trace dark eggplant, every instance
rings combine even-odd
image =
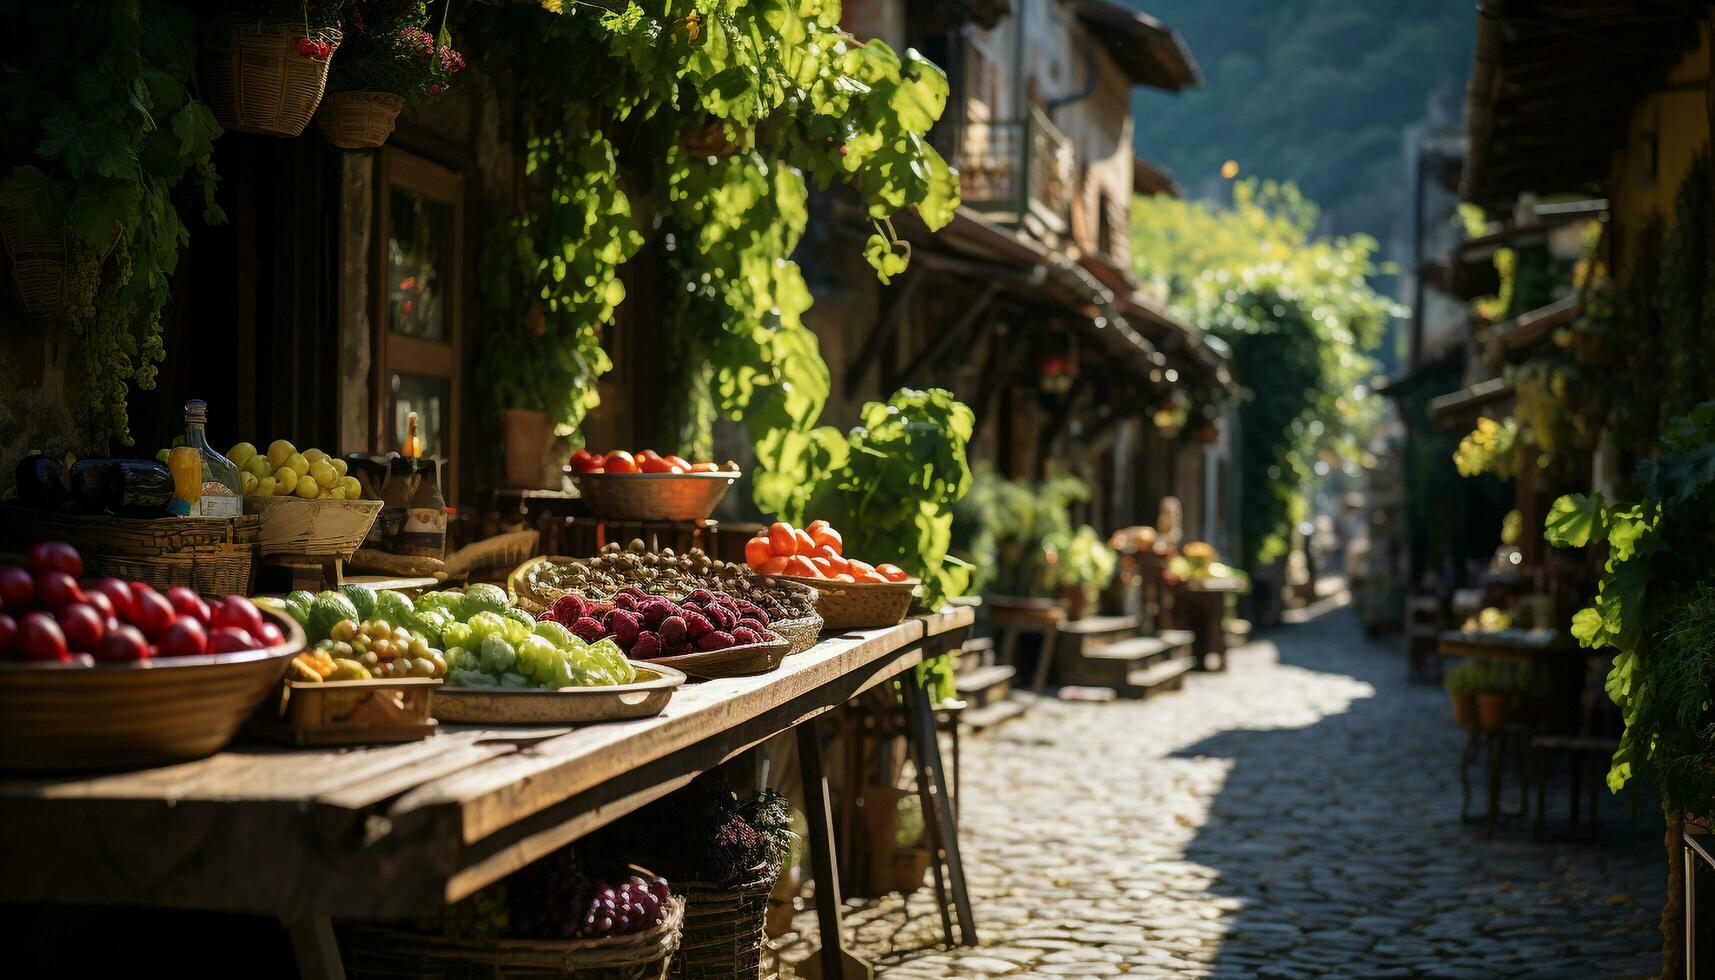
[[[59,508],[69,503],[71,497],[63,477],[64,469],[62,462],[58,459],[34,452],[20,460],[15,469],[15,479],[18,502],[26,506],[45,508]]]
[[[142,516],[160,516],[165,512],[173,494],[173,480],[167,467],[155,460],[100,459],[96,460],[81,460],[72,466],[70,482],[73,494],[80,506],[87,510]]]

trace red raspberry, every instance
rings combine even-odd
[[[729,648],[736,644],[733,634],[721,631],[713,631],[697,639],[695,645],[697,649],[703,651],[715,651]]]
[[[587,643],[595,643],[606,635],[606,631],[601,622],[593,618],[587,616],[577,620],[570,628],[571,632]]]
[[[627,653],[630,659],[647,660],[659,656],[663,653],[663,646],[657,634],[650,632],[641,632]]]
[[[568,593],[556,600],[548,616],[554,621],[564,624],[574,623],[589,613],[589,605],[581,596],[574,593]]]
[[[688,635],[692,640],[696,640],[714,631],[714,626],[706,616],[694,610],[686,609],[681,614],[687,627]]]
[[[688,623],[682,616],[674,615],[666,618],[659,625],[659,632],[663,643],[668,646],[680,645],[689,641]]]
[[[747,645],[763,643],[766,638],[762,633],[748,626],[741,625],[732,631],[732,635],[737,645]]]

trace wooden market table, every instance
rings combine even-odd
[[[1199,671],[1219,670],[1227,669],[1226,612],[1228,596],[1242,594],[1248,589],[1245,580],[1236,576],[1210,577],[1188,580],[1170,588],[1172,600],[1171,614],[1166,617],[1170,626],[1191,631],[1194,637],[1193,653]],[[1219,664],[1215,667],[1210,667],[1211,657]]]
[[[824,976],[837,977],[842,935],[827,792],[815,718],[958,643],[974,619],[971,607],[951,608],[885,628],[832,634],[769,674],[687,685],[659,717],[576,727],[492,727],[453,725],[420,742],[339,750],[237,745],[204,760],[118,774],[0,779],[0,902],[139,905],[276,915],[290,931],[304,976],[343,977],[331,919],[400,920],[431,913],[688,783],[692,778],[779,733],[796,728],[811,832],[810,853],[822,929]],[[938,821],[948,831],[942,844],[965,943],[976,941],[927,693],[908,676],[901,686],[912,731],[929,733],[922,753]]]

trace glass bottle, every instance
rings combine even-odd
[[[439,476],[440,458],[429,458],[418,461],[418,482],[410,501],[403,529],[396,552],[401,554],[439,559],[444,558],[447,526],[446,504],[440,488]]]
[[[407,433],[403,447],[403,455],[414,460],[421,456],[421,446],[418,436],[418,417],[416,411],[410,411],[407,416]]]
[[[185,402],[186,446],[195,449],[201,457],[201,494],[194,515],[217,517],[236,517],[242,514],[242,493],[238,467],[211,447],[206,436],[207,409],[205,401],[194,399]]]

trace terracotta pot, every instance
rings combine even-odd
[[[1507,718],[1508,695],[1500,693],[1477,693],[1475,698],[1479,727],[1483,732],[1496,732],[1502,728]]]
[[[1456,726],[1465,731],[1477,731],[1477,710],[1476,695],[1469,693],[1456,693],[1448,692],[1453,710],[1453,716]]]
[[[502,412],[503,443],[505,462],[505,485],[510,488],[535,489],[551,487],[546,459],[553,437],[552,425],[547,414],[541,410],[507,409]]]

